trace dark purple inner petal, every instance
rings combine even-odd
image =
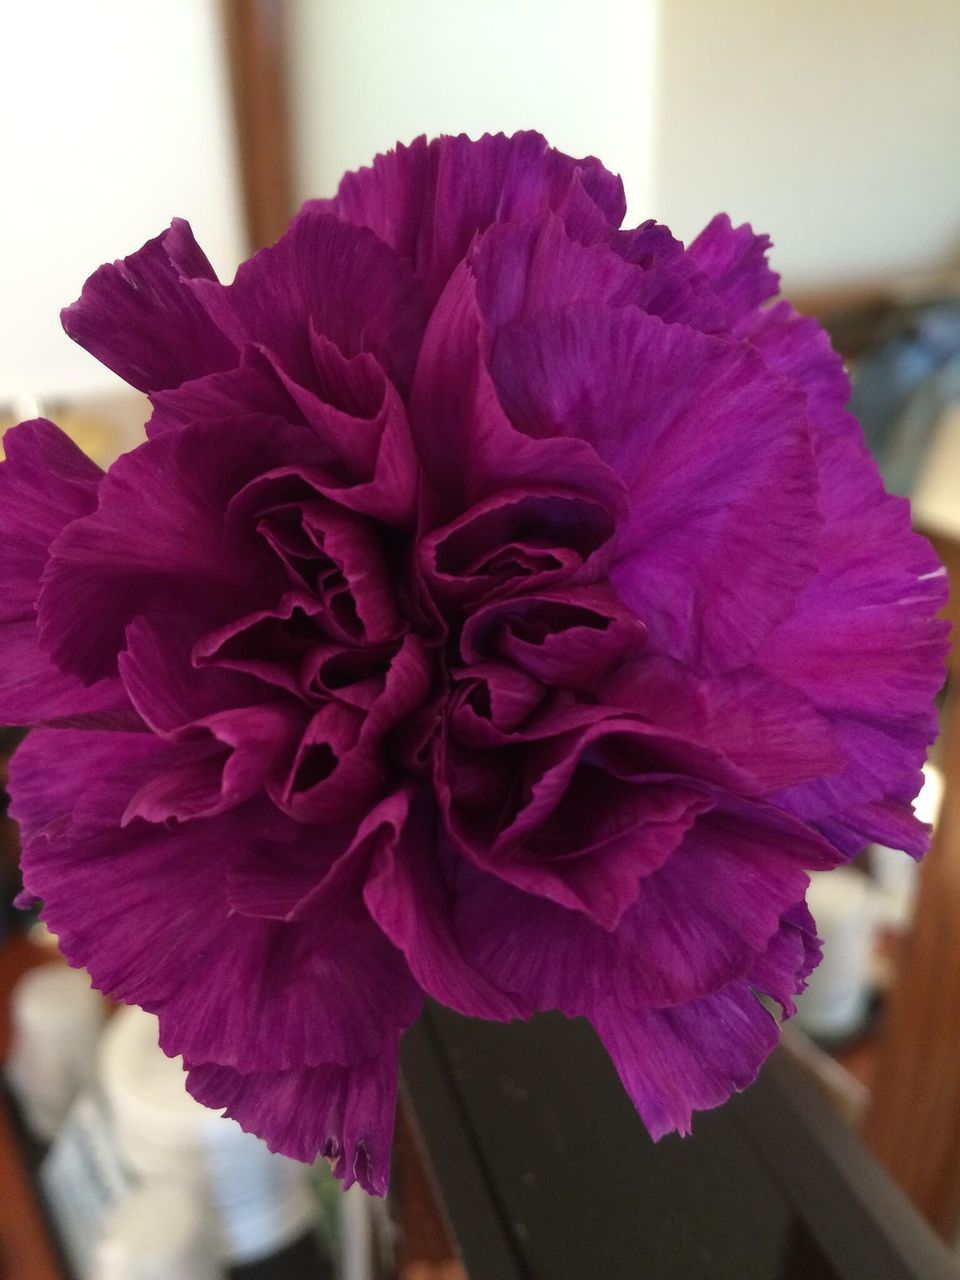
[[[477,600],[503,589],[531,588],[564,578],[581,577],[591,569],[597,553],[611,541],[615,522],[603,506],[572,493],[504,493],[422,540],[420,551],[424,572],[438,594],[462,600]]]

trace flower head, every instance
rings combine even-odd
[[[399,1039],[427,995],[464,1014],[504,1020],[552,1008],[591,1019],[652,1135],[679,1128],[753,1079],[778,1030],[759,993],[789,1014],[819,951],[804,897],[808,871],[846,861],[871,839],[922,853],[926,832],[911,816],[943,667],[942,573],[901,501],[887,496],[845,406],[848,382],[820,327],[779,301],[763,238],[718,216],[687,249],[654,222],[625,232],[622,184],[595,160],[572,160],[532,134],[416,141],[345,177],[335,198],[306,205],[283,238],[221,285],[184,222],[92,277],[63,319],[68,333],[153,401],[147,441],[101,474],[50,422],[28,422],[8,433],[0,480],[3,535],[0,720],[35,725],[13,764],[13,799],[23,829],[25,882],[71,961],[88,967],[98,987],[158,1014],[164,1050],[184,1057],[192,1092],[295,1157],[330,1156],[343,1178],[382,1192],[387,1180]]]

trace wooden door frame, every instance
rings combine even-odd
[[[221,0],[221,13],[231,91],[243,205],[249,251],[274,243],[285,229],[294,210],[291,152],[291,133],[286,50],[287,0]]]

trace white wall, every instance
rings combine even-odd
[[[557,146],[576,154],[595,153],[624,175],[633,220],[655,213],[688,238],[718,207],[773,233],[788,288],[892,273],[939,262],[960,244],[960,2],[948,0],[618,0],[291,0],[291,88],[295,109],[298,196],[331,193],[342,171],[415,134],[540,127]],[[96,266],[132,250],[178,214],[188,216],[218,269],[229,275],[242,253],[241,219],[217,0],[33,0],[0,4],[0,335],[0,399],[11,391],[44,396],[113,386],[113,377],[62,336],[57,315]]]
[[[553,144],[575,155],[595,154],[622,174],[639,216],[651,197],[654,25],[657,0],[409,0],[292,0],[290,41],[297,140],[295,169],[299,199],[332,194],[343,171],[368,163],[375,154],[420,134],[504,132],[533,127],[547,134]]]
[[[342,170],[368,162],[374,153],[417,134],[536,127],[565,151],[596,154],[625,177],[632,219],[657,215],[688,240],[719,208],[774,234],[775,259],[790,288],[861,279],[935,265],[960,247],[960,1],[949,0],[572,0],[291,0],[297,184],[299,197],[331,193]]]
[[[720,207],[774,235],[776,264],[789,284],[814,285],[892,274],[936,264],[960,249],[960,2],[952,0],[661,0],[656,213],[687,239]]]
[[[118,386],[118,380],[61,333],[59,309],[76,298],[85,279],[101,262],[123,256],[163,229],[174,215],[187,216],[216,267],[231,274],[242,254],[241,218],[216,0],[29,0],[0,4],[0,48],[3,52],[0,122],[0,395],[49,395]]]

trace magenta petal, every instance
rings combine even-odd
[[[600,723],[579,734],[563,735],[526,750],[516,747],[494,752],[467,752],[450,749],[438,761],[437,788],[448,831],[464,855],[505,882],[585,915],[607,929],[613,929],[636,897],[643,879],[663,865],[698,816],[713,802],[677,779],[646,778],[620,779],[595,760],[597,744],[617,729],[616,724]]]
[[[805,893],[808,868],[835,866],[837,855],[821,838],[772,807],[741,805],[732,810],[717,809],[701,817],[661,867],[642,879],[630,905],[613,931],[547,900],[546,895],[523,893],[490,874],[465,876],[456,901],[457,935],[470,962],[504,990],[516,992],[538,1009],[558,1008],[572,1016],[591,1012],[596,995],[612,989],[623,1007],[668,1007],[710,995],[729,982],[744,976],[766,951],[784,916]]]
[[[731,979],[742,975],[756,956],[762,954],[778,928],[781,916],[804,894],[808,879],[805,869],[834,867],[840,859],[825,841],[775,809],[741,803],[724,812],[722,806],[700,819],[676,852],[657,873],[643,881],[637,900],[621,926],[622,945],[640,957],[646,950],[654,960],[636,981],[633,989],[649,1004],[664,1007],[709,994]]]
[[[528,436],[590,441],[604,461],[622,478],[630,494],[631,514],[619,531],[619,558],[612,575],[613,585],[663,649],[696,664],[725,669],[749,660],[772,627],[789,615],[799,593],[816,571],[815,542],[821,524],[817,504],[818,478],[807,433],[803,397],[769,374],[749,346],[710,338],[635,311],[581,308],[499,332],[491,367],[501,397],[514,425]]]
[[[482,747],[503,742],[507,736],[522,729],[524,724],[544,703],[549,691],[539,680],[509,664],[485,662],[477,662],[458,677],[458,689],[465,690],[465,695],[452,706],[451,723],[456,723],[458,738],[468,744],[471,730],[476,734],[472,744]],[[479,728],[481,720],[487,720],[495,733],[488,735]]]
[[[306,712],[294,703],[278,703],[216,712],[181,729],[175,739],[184,746],[183,759],[159,772],[134,794],[123,817],[124,825],[137,816],[154,823],[210,817],[236,807],[284,776],[293,758],[306,722]]]
[[[522,1002],[502,991],[465,959],[453,930],[453,895],[445,882],[438,851],[438,821],[432,805],[421,802],[415,807],[409,794],[394,797],[396,810],[392,838],[381,843],[373,860],[364,891],[365,903],[381,929],[404,954],[415,979],[428,995],[464,1015],[500,1021],[524,1015],[528,1011]]]
[[[399,385],[408,386],[425,317],[420,289],[409,266],[366,228],[345,226],[334,218],[307,207],[275,245],[261,250],[241,265],[232,284],[223,289],[211,282],[196,286],[215,321],[238,347],[251,343],[261,344],[278,357],[283,369],[297,381],[308,386],[314,369],[310,338],[312,328],[336,344],[347,358],[368,350]]]
[[[633,711],[659,726],[689,739],[690,743],[713,749],[755,780],[761,793],[768,794],[787,786],[841,772],[847,761],[827,716],[817,710],[809,697],[753,666],[719,675],[702,677],[662,656],[652,655],[623,665],[598,687],[598,698],[607,705]]]
[[[30,879],[30,848],[36,839],[63,831],[68,826],[85,835],[89,826],[86,802],[91,781],[102,777],[119,755],[133,774],[134,781],[120,791],[115,803],[105,813],[94,815],[92,830],[99,830],[114,821],[118,824],[133,788],[147,774],[140,767],[149,768],[163,750],[152,735],[144,732],[101,732],[71,729],[57,730],[37,729],[18,746],[10,766],[12,784],[11,815],[19,822],[21,843],[27,851],[21,866],[25,879]],[[64,769],[57,764],[76,755],[82,760],[83,767]]]
[[[114,678],[101,679],[87,688],[77,677],[58,670],[42,647],[36,620],[30,619],[0,623],[0,648],[3,656],[0,665],[0,725],[50,724],[75,725],[88,724],[101,727],[135,728],[138,720],[120,681]]]
[[[309,385],[302,385],[289,375],[265,346],[246,345],[237,368],[205,376],[152,396],[154,412],[147,429],[150,437],[197,422],[215,421],[261,413],[309,428],[315,435],[315,453],[324,465],[322,488],[342,504],[392,524],[408,526],[413,520],[417,483],[417,467],[402,399],[376,360],[366,351],[348,360],[331,341],[312,331],[308,335],[314,367],[304,373]]]
[[[569,490],[533,486],[516,490],[506,488],[472,507],[457,519],[434,530],[418,544],[419,565],[430,588],[439,598],[461,603],[474,603],[496,593],[539,590],[557,583],[592,582],[601,577],[613,554],[614,521],[606,504]]]
[[[385,1196],[389,1177],[398,1075],[397,1044],[385,1044],[377,1056],[347,1068],[332,1064],[281,1071],[246,1073],[212,1063],[188,1067],[187,1088],[200,1103],[224,1112],[246,1130],[264,1139],[271,1150],[311,1164],[319,1156],[331,1161],[346,1190],[356,1182],[371,1194]]]
[[[709,279],[665,226],[649,220],[634,229],[616,232],[610,241],[610,246],[621,258],[643,270],[643,279],[635,301],[643,310],[668,322],[685,324],[705,334],[723,334],[729,331],[726,307],[714,291]]]
[[[151,437],[200,421],[214,421],[260,413],[307,425],[303,412],[285,387],[269,354],[252,344],[243,348],[234,367],[187,380],[151,394],[154,412],[147,426],[147,435]]]
[[[263,687],[272,686],[299,697],[305,696],[304,664],[317,646],[330,643],[329,615],[322,601],[304,591],[291,591],[284,594],[275,605],[238,617],[200,637],[194,645],[191,657],[197,683],[211,699],[230,689],[232,701],[263,701]],[[184,682],[184,690],[173,695],[177,702],[183,702],[183,693],[193,690],[193,678]],[[259,687],[260,697],[241,697],[240,689]],[[238,673],[240,685],[233,684],[229,672]],[[121,657],[121,669],[126,671],[130,661]],[[339,629],[333,635],[341,639]]]
[[[657,1140],[670,1131],[691,1132],[692,1112],[714,1108],[753,1082],[761,1065],[777,1042],[777,1024],[745,982],[737,982],[703,999],[669,1009],[628,1011],[611,1002],[600,1006],[590,1017],[650,1135]]]
[[[4,460],[0,464],[0,534],[3,540],[2,589],[0,596],[0,620],[16,620],[33,615],[49,546],[67,523],[96,509],[98,486],[104,474],[61,430],[48,420],[39,419],[14,426],[3,435]]]
[[[787,301],[780,301],[769,308],[748,314],[738,326],[738,336],[748,339],[758,351],[769,369],[788,378],[802,389],[806,397],[812,422],[842,422],[845,432],[856,432],[853,419],[842,413],[850,395],[850,381],[839,355],[833,350],[829,337],[813,317],[799,315]]]
[[[9,429],[2,440],[6,458],[0,465],[0,540],[3,548],[0,567],[0,724],[23,724],[102,713],[118,714],[129,704],[117,680],[104,680],[88,689],[75,677],[58,670],[41,644],[35,609],[50,545],[67,524],[95,510],[102,471],[54,424],[41,419]]]
[[[669,1131],[690,1132],[693,1111],[713,1108],[751,1083],[777,1040],[777,1024],[754,994],[760,990],[779,1002],[787,1017],[794,1011],[793,996],[803,990],[809,973],[819,960],[819,947],[809,913],[802,903],[786,911],[778,931],[743,980],[729,983],[714,994],[670,1009],[628,1011],[613,1000],[602,1000],[590,1016],[651,1136],[656,1140]]]
[[[738,320],[777,293],[780,277],[767,266],[766,255],[771,243],[768,236],[755,234],[747,223],[734,228],[727,214],[717,214],[689,246],[688,255],[693,262],[708,278],[713,290],[726,309],[730,327],[735,328]]]
[[[376,158],[372,167],[344,176],[334,200],[316,202],[318,208],[330,210],[340,219],[372,228],[379,237],[411,261],[434,301],[475,235],[495,223],[537,221],[555,209],[574,231],[618,226],[625,213],[623,183],[592,157],[577,160],[551,149],[538,133],[524,132],[509,136],[489,134],[474,142],[464,135],[440,137],[429,143],[423,138]],[[596,222],[587,215],[584,204],[601,214]]]
[[[404,791],[390,793],[358,821],[355,817],[324,825],[322,844],[315,839],[315,829],[300,823],[288,824],[295,834],[285,841],[252,841],[231,863],[228,873],[228,897],[231,910],[256,918],[284,921],[309,921],[340,902],[345,894],[352,899],[362,887],[367,870],[382,844],[391,842],[404,818],[407,803]]]
[[[820,572],[803,593],[792,615],[768,638],[763,663],[780,680],[801,690],[829,721],[846,757],[846,768],[837,775],[801,784],[784,793],[783,803],[809,819],[834,818],[887,800],[901,805],[905,822],[909,820],[909,803],[920,786],[920,769],[937,728],[933,699],[942,683],[948,626],[934,616],[946,601],[946,575],[926,541],[911,530],[908,503],[885,494],[878,474],[861,440],[840,421],[831,432],[823,431],[815,437],[825,523],[819,553]],[[869,820],[861,829],[861,846],[875,837]]]
[[[169,762],[174,748],[150,736],[39,731],[29,737],[14,759],[15,786],[23,777],[30,800],[23,865],[25,885],[44,904],[43,913],[70,962],[87,967],[97,988],[158,1014],[164,1050],[194,1061],[215,1061],[244,1070],[279,1070],[334,1061],[349,1064],[375,1054],[391,1030],[409,1025],[418,1013],[422,998],[401,957],[369,919],[355,881],[309,920],[290,923],[242,916],[231,909],[226,895],[230,861],[253,840],[288,842],[303,835],[267,806],[255,803],[208,820],[156,827],[138,820],[122,830],[119,819],[139,784]],[[71,797],[57,780],[57,764],[69,748],[74,772],[87,783],[79,804],[55,814]],[[324,863],[322,840],[312,837],[319,864]],[[87,908],[92,900],[101,905],[95,914]]]
[[[181,609],[187,582],[206,612],[220,610],[230,617],[262,599],[263,556],[250,533],[241,549],[227,540],[223,517],[230,499],[247,482],[291,455],[309,456],[310,432],[272,419],[249,418],[227,424],[205,423],[159,436],[120,458],[101,481],[99,509],[67,527],[52,546],[39,606],[41,636],[57,663],[88,681],[113,673],[126,626],[137,613]]]
[[[606,506],[617,515],[623,509],[625,496],[621,479],[601,459],[588,439],[545,432],[538,439],[516,430],[505,412],[488,366],[489,333],[477,299],[477,282],[465,263],[456,269],[433,313],[424,338],[410,401],[412,433],[424,473],[424,508],[431,527],[444,523],[499,491],[524,487],[567,490]]]
[[[390,778],[388,765],[381,749],[382,738],[422,705],[430,689],[431,674],[427,654],[419,637],[407,636],[391,661],[381,690],[366,713],[343,702],[328,702],[318,710],[304,732],[302,740],[286,778],[270,787],[270,793],[280,808],[298,821],[328,823],[365,811],[382,793]]]
[[[157,733],[168,733],[218,712],[266,701],[272,692],[269,686],[244,674],[218,667],[195,667],[192,655],[197,619],[171,613],[137,618],[126,628],[126,650],[119,655],[119,670],[128,695],[145,722]]]
[[[795,997],[805,989],[807,979],[821,959],[821,943],[816,934],[816,925],[805,903],[801,902],[784,913],[780,926],[764,953],[751,964],[749,978],[752,986],[778,1003],[784,1018],[792,1017],[796,1013]]]
[[[423,997],[401,956],[371,921],[358,897],[345,894],[308,922],[277,922],[236,915],[219,923],[204,954],[203,969],[156,1009],[161,1023],[161,1044],[167,1053],[180,1053],[189,1061],[212,1060],[244,1070],[280,1070],[336,1062],[346,1067],[385,1050],[396,1031],[410,1025],[420,1013]]]
[[[71,338],[132,385],[144,391],[159,390],[233,365],[237,358],[237,347],[212,318],[196,285],[206,281],[214,290],[219,289],[214,271],[194,239],[188,222],[176,218],[169,229],[123,260],[102,266],[86,281],[80,299],[62,313],[63,326]]]
[[[506,324],[529,321],[540,315],[552,313],[580,302],[618,306],[641,304],[648,289],[644,271],[611,251],[606,244],[583,244],[568,234],[558,216],[550,215],[543,223],[519,224],[514,222],[490,229],[472,247],[467,260],[476,279],[477,301],[492,334]]]
[[[821,816],[816,821],[817,828],[839,849],[851,858],[862,852],[866,843],[871,842],[902,851],[916,859],[923,857],[930,847],[932,832],[930,826],[916,817],[907,801],[888,798],[854,808],[835,816]],[[918,780],[906,789],[918,791],[920,784]]]
[[[587,587],[522,595],[482,606],[466,621],[461,640],[461,653],[468,663],[493,659],[507,660],[539,681],[583,689],[595,687],[604,673],[629,653],[642,650],[647,630],[622,604],[617,596],[606,587]]]

